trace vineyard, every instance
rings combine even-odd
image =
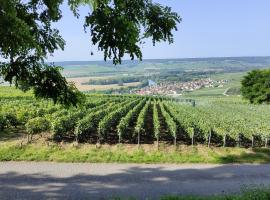
[[[196,106],[192,103],[179,101],[157,97],[148,97],[125,95],[127,96],[107,95],[89,95],[85,104],[77,108],[73,108],[67,109],[59,105],[56,105],[49,101],[34,100],[31,96],[20,97],[16,96],[12,97],[2,97],[0,101],[0,131],[4,131],[11,128],[22,127],[28,134],[29,141],[34,134],[50,133],[55,141],[76,141],[84,143],[100,143],[115,144],[119,143],[138,144],[150,144],[163,142],[171,144],[186,144],[190,145],[201,144],[220,146],[244,146],[246,147],[263,146],[267,147],[270,136],[270,110],[268,105],[251,105],[238,101],[213,100],[209,101],[200,101],[196,102]]]

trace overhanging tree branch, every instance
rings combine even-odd
[[[53,54],[57,49],[64,50],[65,42],[57,29],[52,28],[52,23],[59,21],[62,17],[62,13],[60,7],[63,3],[63,0],[27,0],[25,1],[15,0],[0,1],[0,58],[8,61],[0,63],[0,75],[4,80],[23,90],[33,89],[36,97],[49,98],[55,102],[67,105],[76,105],[83,97],[73,85],[68,83],[65,78],[61,75],[59,66],[49,65],[44,62],[49,54]],[[150,0],[68,0],[68,4],[73,12],[75,16],[79,17],[78,9],[80,5],[92,5],[92,12],[85,19],[85,23],[84,28],[90,28],[91,41],[93,45],[97,45],[99,50],[104,52],[104,60],[112,59],[114,64],[120,64],[125,54],[129,54],[132,60],[136,57],[141,60],[143,56],[141,51],[140,44],[147,38],[151,38],[154,46],[156,42],[164,41],[173,42],[173,30],[177,30],[177,23],[181,22],[181,19],[177,13],[172,12],[171,8],[154,3]]]

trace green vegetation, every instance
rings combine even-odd
[[[224,194],[223,195],[201,196],[175,196],[177,195],[171,196],[165,196],[158,199],[163,200],[266,200],[270,199],[270,189],[266,187],[259,187],[261,188],[255,187],[257,188],[243,188],[241,192],[237,194],[232,195],[228,195]],[[114,198],[111,200],[136,200],[136,198]]]
[[[270,189],[268,188],[245,188],[240,194],[230,195],[220,195],[203,197],[189,196],[183,197],[185,196],[169,196],[161,198],[161,200],[266,200],[270,199]]]
[[[15,87],[4,86],[0,86],[0,93],[1,99],[25,99],[30,98],[28,99],[32,98],[31,99],[33,98],[33,94],[32,91],[24,92],[18,89],[13,88]]]
[[[140,82],[145,79],[143,78],[145,77],[141,77],[131,76],[132,77],[127,77],[109,78],[103,79],[89,80],[89,81],[82,84],[86,85],[105,85],[118,84],[118,85],[126,83]]]
[[[197,97],[195,107],[189,102],[185,102],[180,99],[175,99],[156,97],[148,97],[129,95],[87,95],[86,102],[79,107],[72,107],[68,109],[60,105],[53,104],[51,101],[35,100],[31,93],[23,93],[10,87],[0,87],[0,91],[3,96],[0,100],[0,160],[33,160],[79,162],[124,162],[147,163],[265,163],[270,162],[270,153],[268,148],[269,140],[269,105],[252,105],[238,97]],[[27,142],[27,135],[33,137],[31,144]],[[241,147],[254,147],[251,149],[246,149]]]
[[[60,35],[58,30],[51,26],[52,22],[58,21],[61,17],[61,12],[59,8],[62,2],[61,0],[55,1],[36,1],[30,0],[28,1],[2,1],[0,4],[0,25],[6,29],[0,29],[0,57],[1,61],[0,66],[0,78],[7,82],[16,86],[24,91],[32,90],[36,97],[43,98],[50,98],[55,102],[65,104],[66,106],[75,105],[79,103],[83,100],[83,96],[73,85],[68,83],[61,73],[61,68],[53,65],[47,65],[44,61],[47,57],[47,55],[52,54],[57,50],[64,48],[65,42]]]
[[[53,139],[57,141],[77,141],[83,143],[87,142],[89,143],[116,144],[120,142],[131,144],[135,142],[139,144],[152,144],[155,142],[167,142],[174,145],[181,144],[204,144],[216,146],[268,147],[270,135],[269,134],[270,126],[268,122],[270,121],[269,105],[251,105],[239,98],[234,97],[222,98],[212,98],[197,99],[195,108],[190,102],[185,103],[180,99],[172,99],[161,97],[148,97],[132,95],[87,95],[86,102],[79,107],[67,108],[57,105],[49,101],[39,101],[28,96],[20,98],[16,97],[4,98],[0,100],[0,126],[2,130],[8,130],[19,126],[27,131],[30,135],[44,133],[50,133]]]
[[[50,122],[45,118],[41,117],[38,117],[31,119],[27,122],[25,126],[27,131],[30,136],[31,134],[31,139],[34,134],[39,134],[50,130]]]
[[[158,103],[154,102],[153,111],[153,122],[154,134],[157,141],[158,146],[159,145],[160,129],[160,124],[158,112],[157,108],[157,104]]]
[[[25,91],[32,89],[36,97],[42,98],[51,99],[55,102],[70,106],[78,105],[84,100],[82,95],[73,84],[67,82],[66,78],[61,75],[61,67],[46,63],[45,60],[57,50],[64,50],[65,42],[58,29],[52,25],[62,19],[62,10],[63,0],[45,1],[28,0],[24,1],[1,1],[0,6],[0,25],[6,29],[0,29],[0,79],[10,83]],[[170,45],[173,41],[173,35],[172,31],[177,30],[177,24],[181,22],[180,16],[169,7],[147,0],[142,0],[132,1],[128,3],[124,1],[114,0],[101,1],[95,0],[67,0],[68,5],[73,12],[75,17],[79,17],[78,8],[82,5],[90,5],[91,10],[85,18],[84,28],[89,30],[91,37],[91,43],[99,47],[97,49],[104,52],[104,60],[112,59],[114,64],[120,64],[125,54],[129,54],[132,60],[136,57],[141,60],[142,56],[141,47],[137,45],[143,42],[143,40],[148,38],[152,40],[153,44],[162,41],[168,41]]]
[[[224,80],[228,81],[223,87],[205,88],[202,89],[184,93],[185,96],[193,98],[215,96],[240,95],[241,81],[247,72],[253,69],[258,69],[267,68],[270,63],[269,57],[257,57],[243,58],[223,58],[193,59],[152,60],[145,60],[141,62],[133,61],[134,62],[124,61],[121,66],[113,67],[111,63],[97,62],[65,62],[58,64],[64,66],[63,74],[68,77],[81,77],[82,84],[92,84],[90,85],[82,85],[82,88],[77,84],[79,88],[89,92],[94,93],[101,88],[104,90],[99,93],[113,94],[111,93],[128,93],[133,89],[138,89],[148,85],[148,80],[152,80],[158,83],[174,83],[191,81],[193,80],[210,78],[215,81]],[[129,87],[117,89],[115,86],[103,85],[110,83],[110,82],[126,86],[125,81],[138,80],[143,84],[134,85],[133,87]],[[84,88],[88,86],[88,90]],[[100,86],[108,86],[107,88]],[[75,79],[70,78],[71,81]],[[95,91],[94,88],[98,88]],[[110,88],[116,88],[113,90]]]
[[[138,61],[122,61],[122,64],[114,67],[112,62],[93,61],[69,62],[57,62],[56,64],[64,67],[63,74],[67,77],[100,77],[104,78],[108,77],[131,76],[137,76],[142,77],[146,75],[150,75],[152,80],[156,78],[153,76],[159,76],[163,80],[167,80],[171,77],[176,81],[187,81],[194,77],[207,77],[225,79],[234,79],[238,75],[236,74],[243,75],[248,71],[255,69],[269,68],[270,62],[270,57],[240,57],[238,58],[229,57],[225,58],[205,58],[183,59],[157,59]],[[240,77],[236,78],[239,84]]]
[[[140,139],[142,138],[140,138],[142,133],[146,133],[146,128],[145,130],[146,124],[146,119],[149,112],[149,109],[151,101],[148,101],[145,105],[141,110],[136,121],[136,125],[134,129],[134,133],[138,134],[137,135],[138,139],[138,144],[140,144]],[[134,135],[136,134],[132,134]]]
[[[221,73],[210,75],[209,76],[211,79],[216,80],[228,80],[228,83],[223,86],[224,87],[205,88],[199,89],[201,90],[197,90],[190,92],[184,93],[184,96],[188,98],[200,98],[207,99],[211,97],[215,97],[213,98],[219,97],[223,98],[226,96],[233,96],[238,95],[240,94],[239,89],[241,86],[241,81],[245,74],[246,73],[240,72],[236,73]]]
[[[132,128],[132,122],[134,122],[138,116],[141,111],[141,110],[144,106],[146,102],[146,100],[143,100],[127,113],[127,115],[121,119],[117,127],[117,131],[119,139],[119,143],[120,143],[123,136],[128,136],[129,130],[131,126]]]
[[[242,81],[242,85],[241,89],[243,97],[247,99],[252,103],[260,103],[258,104],[265,103],[269,103],[270,101],[270,71],[269,69],[267,70],[254,70],[250,72],[246,75]]]
[[[234,87],[230,87],[225,91],[225,95],[231,96],[232,95],[241,95],[241,88],[236,86]]]
[[[14,135],[11,137],[1,133],[1,139],[6,138],[7,141],[0,142],[0,161],[44,161],[67,162],[79,162],[102,163],[173,163],[177,164],[190,163],[209,163],[216,164],[239,163],[270,163],[270,149],[248,149],[232,147],[222,148],[208,148],[205,146],[199,145],[194,147],[190,146],[180,145],[176,148],[170,145],[167,145],[160,143],[158,148],[154,145],[142,145],[139,147],[136,145],[128,145],[124,144],[120,145],[103,145],[99,147],[89,144],[65,143],[55,143],[46,139],[45,134],[43,137],[33,136],[32,143],[27,143],[27,140]]]
[[[142,56],[141,48],[137,45],[144,41],[142,39],[151,38],[154,46],[156,42],[164,41],[168,41],[170,44],[173,43],[173,36],[172,31],[177,29],[177,24],[181,22],[181,17],[169,7],[165,7],[160,4],[145,0],[132,1],[128,3],[124,3],[124,1],[109,0],[107,1],[95,1],[96,5],[92,13],[87,16],[85,20],[85,27],[91,28],[90,29],[92,45],[98,45],[100,50],[104,51],[104,60],[112,59],[114,64],[121,63],[125,53],[129,54],[132,60],[136,57],[141,60]]]

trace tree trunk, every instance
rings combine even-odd
[[[254,136],[252,136],[252,148],[254,148]]]
[[[265,141],[265,148],[269,147],[268,146],[268,138],[266,138]]]
[[[138,145],[140,145],[140,133],[138,133]]]
[[[176,146],[177,140],[176,135],[174,138],[174,146]]]
[[[194,146],[194,132],[192,135],[192,146]]]

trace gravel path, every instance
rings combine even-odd
[[[77,199],[107,199],[111,197],[135,197],[139,199],[145,199],[148,197],[155,199],[161,196],[171,194],[182,194],[205,195],[236,192],[246,185],[261,185],[270,186],[270,165],[148,165],[126,164],[76,164],[54,163],[40,162],[42,163],[26,162],[0,162],[0,200],[11,199]]]

